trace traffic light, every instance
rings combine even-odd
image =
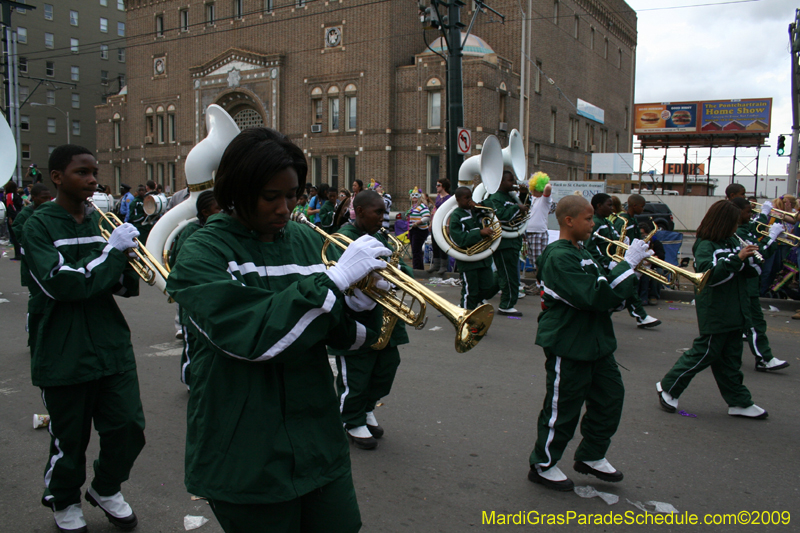
[[[780,135],[778,136],[777,145],[777,155],[779,156],[783,156],[785,151],[785,137],[784,135]]]

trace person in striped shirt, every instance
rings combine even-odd
[[[113,296],[138,296],[139,279],[129,265],[127,251],[137,246],[138,231],[127,222],[113,230],[107,241],[99,234],[100,215],[84,203],[97,189],[97,163],[89,149],[74,145],[62,145],[53,150],[49,162],[50,176],[58,191],[55,201],[46,202],[37,209],[25,224],[24,249],[31,276],[46,297],[31,363],[33,385],[41,388],[43,401],[50,415],[51,446],[44,473],[45,489],[41,503],[51,508],[59,531],[86,532],[86,523],[81,507],[81,489],[86,477],[85,455],[93,423],[100,436],[100,453],[94,464],[94,478],[84,497],[93,505],[101,507],[110,522],[120,528],[131,529],[137,525],[138,519],[119,491],[145,443],[144,431],[145,423],[139,392],[138,379],[129,328]]]
[[[405,213],[409,224],[409,236],[411,241],[412,257],[412,268],[415,270],[424,270],[424,259],[423,247],[428,235],[429,225],[431,216],[430,211],[425,202],[422,202],[422,194],[418,187],[414,187],[409,193],[411,202],[411,208]]]

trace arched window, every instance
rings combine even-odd
[[[437,78],[431,78],[426,84],[426,89],[428,93],[427,120],[429,129],[440,129],[442,124],[441,110],[442,104],[442,82]]]
[[[329,132],[339,132],[339,106],[340,102],[339,97],[339,88],[336,86],[331,86],[328,90],[329,124]]]
[[[312,89],[311,94],[311,110],[312,124],[322,124],[323,120],[323,91],[321,87],[317,86]]]
[[[121,117],[119,113],[115,113],[112,118],[113,125],[114,143],[114,148],[117,149],[121,148]]]
[[[176,143],[176,107],[171,104],[167,108],[167,137],[169,143]]]
[[[357,122],[357,94],[356,96],[357,89],[354,84],[348,84],[345,88],[345,108],[346,118],[345,131],[355,131]]]

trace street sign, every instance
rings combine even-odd
[[[462,127],[458,128],[457,141],[458,154],[470,154],[472,146],[471,133],[468,129]]]

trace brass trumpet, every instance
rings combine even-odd
[[[170,274],[149,251],[144,246],[138,239],[134,239],[138,244],[137,248],[131,249],[136,257],[128,260],[132,267],[145,283],[152,286],[156,283],[157,276],[161,276],[165,281]],[[114,213],[101,211],[98,207],[90,198],[85,201],[90,205],[100,214],[101,218],[99,225],[101,236],[107,241],[114,229],[124,224]],[[111,229],[104,227],[103,222],[109,225]]]
[[[424,328],[426,311],[428,303],[439,311],[456,329],[455,348],[458,353],[464,353],[475,347],[487,332],[493,320],[494,310],[490,304],[484,304],[472,311],[464,309],[452,304],[417,282],[392,263],[386,262],[386,266],[374,272],[398,289],[383,290],[377,287],[375,278],[369,275],[355,285],[387,311],[409,325],[418,329]],[[340,234],[330,235],[308,220],[302,213],[297,212],[292,214],[292,220],[307,225],[325,239],[321,253],[323,263],[329,268],[337,264],[326,256],[327,247],[332,244],[344,250],[354,241]],[[406,304],[406,297],[410,298]]]
[[[799,245],[800,245],[800,237],[790,233],[786,232],[782,232],[777,238],[778,242],[789,245],[793,247]],[[758,222],[760,223],[756,223],[756,232],[764,236],[768,237],[770,225]]]
[[[793,221],[796,221],[797,214],[777,209],[773,207],[769,214],[776,213],[780,214],[777,218],[785,219],[783,218],[789,218]],[[760,211],[763,205],[754,201],[749,201],[753,206]]]
[[[698,292],[702,291],[709,279],[711,274],[710,270],[702,274],[691,272],[654,257],[650,257],[645,260],[653,265],[662,268],[673,275],[669,277],[660,274],[654,270],[646,268],[642,264],[638,265],[635,271],[647,276],[666,285],[670,286],[675,285],[677,280],[674,275],[679,275],[685,278],[695,285]],[[620,241],[614,241],[596,232],[594,235],[608,242],[606,253],[611,259],[619,263],[624,260],[624,254],[619,250],[627,250],[630,246]],[[612,246],[616,246],[617,252],[612,254],[611,249]]]
[[[738,240],[743,248],[754,244],[746,241],[739,235],[735,233],[734,235]],[[753,252],[753,256],[758,263],[763,263],[764,259],[762,255],[761,255],[757,250]]]

